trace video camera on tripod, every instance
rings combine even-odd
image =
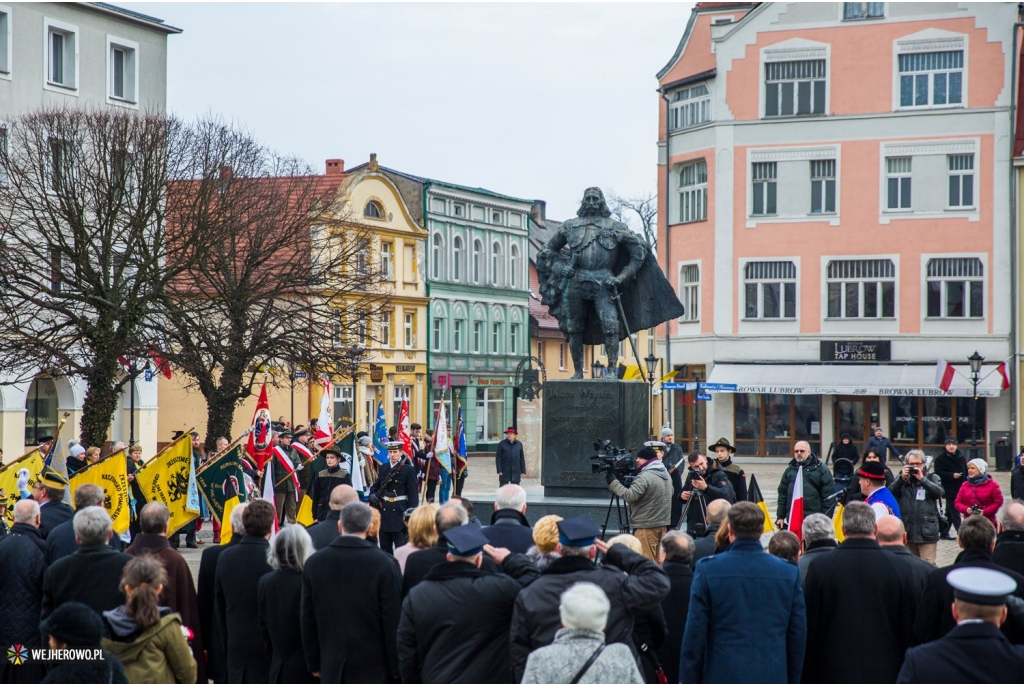
[[[591,465],[593,474],[605,473],[609,483],[616,478],[628,488],[635,477],[636,466],[635,455],[635,450],[629,450],[613,445],[611,440],[599,440],[594,443],[595,454],[589,458],[593,461]]]

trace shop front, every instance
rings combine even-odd
[[[462,411],[468,451],[492,452],[503,437],[505,429],[511,424],[513,401],[512,377],[507,376],[447,373],[436,373],[431,375],[432,410],[430,426],[434,426],[443,388],[448,416],[457,418],[456,399]]]
[[[428,414],[427,407],[426,364],[406,364],[370,363],[353,384],[350,379],[338,378],[334,384],[334,417],[336,422],[340,420],[352,421],[354,415],[357,430],[372,432],[377,420],[378,404],[382,404],[386,423],[389,428],[398,424],[403,399],[408,400],[410,423],[426,424]]]

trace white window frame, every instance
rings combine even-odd
[[[473,323],[472,335],[473,333],[472,344],[472,352],[475,354],[484,354],[484,340],[483,321],[479,320],[475,320]]]
[[[357,314],[356,330],[357,346],[362,347],[366,347],[368,343],[369,333],[369,324],[368,317],[365,311],[359,311]]]
[[[507,354],[514,355],[517,353],[519,345],[519,323],[509,323],[509,334]]]
[[[454,202],[452,205],[452,210],[453,216],[461,218],[466,218],[466,206],[464,203]]]
[[[740,305],[742,309],[742,320],[747,321],[795,321],[799,319],[800,307],[799,268],[796,259],[778,258],[748,260],[741,266],[740,275],[742,285],[740,291]],[[765,285],[779,284],[779,316],[768,317],[764,315],[765,293]],[[781,265],[774,267],[762,267],[766,270],[776,269],[781,270],[787,268],[783,265],[787,263],[793,267],[793,276],[780,275],[754,276],[747,277],[747,267],[759,263],[769,263]],[[747,303],[746,290],[748,284],[755,284],[757,288],[756,316],[750,316],[747,312]],[[787,284],[793,284],[794,311],[792,316],[787,316],[785,308],[786,294]]]
[[[811,201],[810,214],[815,215],[835,215],[838,199],[837,168],[837,160],[833,159],[810,160]],[[828,208],[827,204],[829,185],[831,183],[832,207]],[[820,209],[815,212],[814,207],[816,192],[818,196]]]
[[[58,189],[55,184],[57,169],[54,158],[55,145],[59,145],[62,150],[62,161],[60,166],[63,171],[62,176],[67,174],[70,166],[74,162],[68,160],[68,150],[71,146],[68,142],[53,138],[47,139],[47,188],[50,193],[56,193]]]
[[[825,318],[830,320],[861,321],[894,320],[897,316],[899,295],[898,288],[898,274],[896,261],[890,257],[867,256],[829,259],[825,266]],[[883,284],[892,284],[893,296],[893,312],[889,315],[885,315],[883,309]],[[875,285],[876,316],[866,316],[865,311],[868,284]],[[855,286],[857,302],[857,314],[852,316],[846,315],[850,285]],[[833,315],[829,309],[832,285],[837,285],[839,289],[839,315]]]
[[[947,154],[947,170],[949,181],[947,192],[947,209],[952,211],[976,210],[978,190],[978,170],[975,164],[975,156],[972,152],[964,154]],[[957,190],[961,201],[957,204],[950,203],[954,180],[957,179]],[[969,186],[971,193],[971,202],[967,204],[963,203],[964,191]],[[969,167],[954,169],[953,166],[961,166],[966,163],[970,163]],[[970,177],[970,181],[965,184],[965,178]]]
[[[489,212],[490,223],[496,225],[504,225],[504,212],[500,210],[492,209]]]
[[[404,343],[406,349],[414,349],[416,344],[415,328],[415,314],[412,312],[404,312]]]
[[[879,20],[886,18],[887,12],[887,3],[870,3],[866,2],[850,3],[839,3],[840,20],[850,22]],[[846,15],[846,5],[860,5],[864,14],[862,16],[850,17]],[[870,10],[869,5],[882,5],[882,13],[879,15],[869,15],[866,13]]]
[[[459,282],[463,280],[462,262],[465,255],[464,242],[461,236],[456,235],[453,238],[452,281]]]
[[[885,186],[884,205],[885,211],[889,213],[913,212],[913,156],[892,156],[884,158],[884,182]],[[891,184],[893,180],[897,181],[897,206],[891,207]],[[907,162],[906,169],[897,168],[904,166],[903,159]],[[906,199],[906,206],[903,205]],[[909,198],[904,197],[909,194]]]
[[[839,226],[841,222],[842,202],[841,194],[842,182],[842,146],[838,144],[804,146],[755,148],[747,148],[746,163],[748,177],[746,195],[746,228],[754,228],[761,223],[774,224],[819,223],[827,222],[831,226]],[[811,213],[810,208],[810,196],[804,194],[804,184],[810,184],[809,162],[835,159],[836,185],[836,204],[834,213]],[[754,163],[776,162],[776,214],[769,215],[754,214],[753,189]],[[809,164],[802,171],[792,162],[801,162]],[[791,198],[801,198],[798,203]]]
[[[502,261],[503,250],[499,241],[493,241],[491,248],[491,284],[494,286],[500,286]]]
[[[433,352],[439,352],[443,351],[443,347],[442,343],[444,336],[444,319],[435,311],[432,328],[432,344],[431,348]]]
[[[444,260],[445,242],[443,237],[440,232],[435,232],[431,238],[431,250],[430,254],[431,260],[430,271],[432,280],[442,280],[444,277]]]
[[[671,132],[695,128],[713,121],[712,106],[712,94],[710,80],[699,83],[692,84],[676,90],[671,94],[668,115],[668,127]]]
[[[6,5],[0,5],[0,79],[7,80],[12,80],[13,64],[12,66],[13,56],[12,36],[13,14],[11,7]]]
[[[708,176],[707,163],[705,159],[691,161],[681,165],[678,170],[679,212],[678,217],[680,223],[688,223],[707,220],[708,198]]]
[[[959,109],[968,107],[970,64],[969,35],[937,29],[926,29],[914,34],[898,38],[893,41],[892,60],[892,111],[901,111],[935,109]],[[928,74],[929,92],[929,104],[904,106],[901,103],[901,81],[899,63],[901,55],[952,51],[963,51],[963,65],[961,69],[961,103],[932,104],[934,77],[934,73],[946,71],[941,69],[915,73]]]
[[[139,46],[137,42],[107,34],[106,39],[107,69],[107,103],[112,105],[139,109]],[[114,50],[119,50],[125,53],[125,58],[126,86],[130,87],[130,91],[121,96],[114,95],[115,80],[114,75]]]
[[[766,162],[753,162],[750,167],[750,203],[750,216],[759,218],[764,217],[774,217],[778,215],[778,164],[775,160]],[[761,195],[762,203],[758,208],[755,198],[755,187],[758,185],[762,186]],[[769,197],[774,193],[775,210],[769,212]]]
[[[981,138],[974,138],[889,141],[879,143],[879,223],[884,225],[893,220],[950,218],[961,219],[966,217],[970,223],[980,222],[980,187],[979,176],[986,163],[981,148]],[[887,159],[897,157],[922,158],[921,164],[932,170],[927,182],[935,185],[922,186],[912,181],[911,209],[888,209]],[[941,200],[935,197],[934,192],[938,184],[948,184],[948,155],[973,155],[975,176],[974,183],[974,207],[948,207],[948,185],[941,189]],[[917,175],[919,166],[916,158],[912,163],[912,174]],[[945,170],[936,172],[935,165],[940,165]],[[942,173],[944,177],[934,178],[936,173]],[[921,193],[914,185],[924,189]]]
[[[830,105],[831,85],[831,44],[800,38],[793,38],[762,48],[759,53],[760,57],[758,74],[759,98],[759,116],[766,120],[830,116],[831,111]],[[822,113],[784,115],[780,114],[767,116],[767,75],[766,64],[776,62],[810,61],[811,60],[825,60],[825,78],[824,109]],[[796,110],[798,88],[794,87],[794,113]],[[813,88],[812,86],[811,98],[813,110]]]
[[[519,266],[519,249],[516,244],[512,244],[509,251],[510,255],[509,279],[509,287],[516,288],[518,284],[517,274]]]
[[[559,343],[559,370],[566,370],[566,343]]]
[[[80,34],[78,26],[47,17],[43,18],[43,88],[48,91],[57,92],[77,97],[79,96],[80,73],[80,39]],[[72,69],[73,75],[73,80],[69,86],[66,82],[60,83],[51,81],[50,38],[51,33],[59,33],[65,35],[65,41],[62,47],[63,71],[66,76],[69,72],[67,61],[69,54],[73,61]],[[71,38],[72,45],[68,48],[67,37]]]
[[[986,299],[988,295],[985,255],[973,254],[955,255],[923,255],[924,271],[923,306],[922,311],[926,320],[935,321],[985,321],[990,307]],[[955,282],[964,283],[964,304],[969,307],[971,299],[968,289],[972,290],[980,284],[981,292],[982,311],[981,315],[974,315],[952,316],[947,314],[948,302],[948,288],[946,284]],[[981,270],[980,275],[931,275],[931,263],[938,260],[964,260],[966,266],[968,262],[976,261]],[[931,282],[938,282],[942,284],[940,291],[940,314],[936,316],[929,314],[928,306]]]
[[[464,321],[459,318],[453,319],[453,332],[452,351],[456,353],[462,353],[463,327]]]
[[[382,347],[391,347],[392,345],[391,327],[392,323],[392,317],[391,312],[383,312],[381,316],[381,343]]]
[[[331,322],[332,326],[332,344],[333,348],[338,349],[344,346],[343,335],[343,313],[341,309],[334,309],[332,312]]]
[[[678,269],[679,299],[684,307],[684,315],[678,319],[678,323],[698,323],[700,319],[700,308],[701,262],[699,261],[679,262]],[[688,280],[695,272],[697,280]]]
[[[491,354],[501,354],[502,352],[501,346],[502,340],[502,323],[495,320],[492,324],[492,343]]]
[[[485,279],[484,249],[483,240],[474,237],[472,247],[472,261],[471,265],[472,271],[472,282],[476,284],[482,283]]]
[[[394,272],[394,243],[390,241],[381,241],[381,246],[380,250],[381,258],[381,269],[385,280],[392,281],[395,279]]]

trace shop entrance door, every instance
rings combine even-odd
[[[840,444],[842,434],[849,434],[857,449],[859,455],[863,455],[865,444],[871,433],[872,426],[878,424],[879,418],[879,403],[877,398],[837,396],[834,403],[834,435],[833,440],[835,445]]]

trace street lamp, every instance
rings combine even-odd
[[[595,358],[592,365],[592,378],[596,379],[600,379],[604,378],[606,367],[603,366],[599,360]]]
[[[978,418],[977,414],[978,396],[978,385],[980,381],[980,373],[984,359],[976,350],[968,359],[972,375],[973,394],[972,417],[971,448],[971,459],[977,458],[977,440]]]
[[[654,436],[653,418],[653,395],[654,375],[657,369],[658,364],[660,360],[650,352],[644,360],[647,372],[647,378],[649,382],[649,435]]]
[[[693,411],[693,451],[697,453],[700,449],[699,440],[699,408],[700,404],[698,398],[701,379],[700,374],[695,372],[693,375],[693,380],[695,385]]]

